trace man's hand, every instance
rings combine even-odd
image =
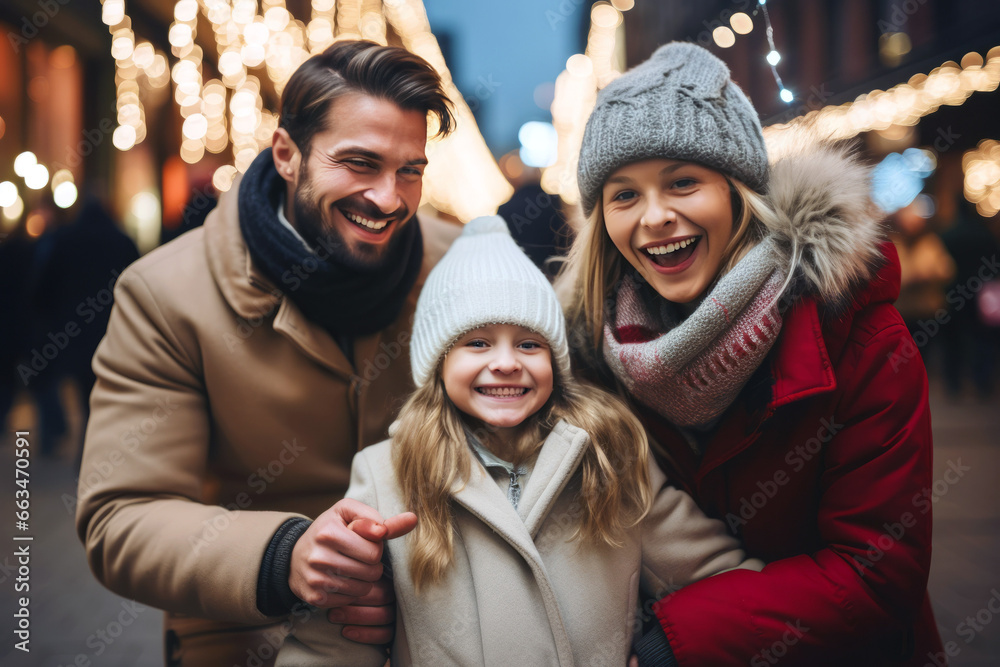
[[[296,542],[292,551],[289,585],[293,593],[306,603],[322,608],[339,607],[356,603],[358,599],[371,593],[373,586],[382,576],[381,558],[384,540],[406,535],[416,524],[416,516],[408,512],[383,520],[377,511],[357,501],[344,498],[317,518]]]
[[[360,643],[380,645],[393,641],[396,609],[393,585],[389,579],[383,578],[373,584],[370,592],[357,600],[355,604],[332,609],[327,613],[330,623],[343,624],[342,635],[346,638]]]

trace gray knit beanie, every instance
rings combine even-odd
[[[498,216],[483,216],[470,222],[428,276],[418,299],[410,348],[413,379],[419,387],[429,380],[439,361],[455,341],[468,331],[490,324],[514,324],[526,327],[542,335],[549,344],[556,372],[564,383],[570,378],[569,352],[563,313],[552,286],[542,273],[514,242],[503,219]]]
[[[601,91],[586,127],[578,165],[578,182],[584,211],[588,216],[600,199],[604,183],[615,170],[630,163],[651,158],[679,159],[695,162],[733,176],[759,192],[766,188],[768,177],[768,160],[758,115],[746,96],[731,79],[728,68],[720,59],[695,43],[673,42],[661,47],[646,61],[614,80]]]

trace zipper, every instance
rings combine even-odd
[[[519,483],[519,477],[522,473],[512,468],[508,471],[510,478],[510,483],[508,493],[511,502],[515,509],[517,509],[519,501],[521,490]]]

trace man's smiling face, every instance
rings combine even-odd
[[[330,248],[337,260],[359,269],[379,267],[387,256],[399,229],[411,221],[420,202],[423,172],[427,162],[425,152],[427,132],[426,114],[421,111],[403,109],[392,102],[359,93],[349,93],[331,103],[325,129],[313,134],[307,158],[289,162],[290,167],[299,169],[294,181],[293,207],[286,211],[291,223],[311,246]]]

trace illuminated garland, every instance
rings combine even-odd
[[[282,0],[261,0],[259,15],[257,0],[177,0],[168,38],[175,61],[166,79],[166,56],[153,50],[147,41],[136,45],[123,0],[102,0],[102,17],[112,35],[112,54],[115,58],[119,117],[112,143],[124,152],[144,140],[146,133],[143,97],[150,91],[174,82],[174,100],[183,119],[180,158],[193,165],[203,159],[206,152],[220,153],[232,147],[233,163],[216,169],[212,184],[220,191],[228,190],[237,174],[246,170],[256,155],[269,144],[279,121],[276,113],[264,107],[260,80],[250,70],[262,70],[279,95],[293,72],[311,55],[321,52],[337,39],[367,39],[386,45],[389,23],[409,50],[425,58],[438,71],[455,110],[457,129],[447,139],[430,141],[423,199],[438,209],[464,220],[493,212],[512,192],[485,144],[468,107],[452,81],[420,0],[312,0],[309,24],[293,17]],[[203,80],[203,48],[196,43],[199,10],[212,25],[219,79]]]

